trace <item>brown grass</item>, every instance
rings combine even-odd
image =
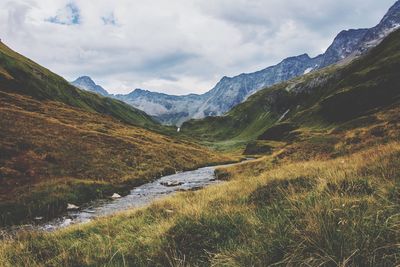
[[[185,192],[154,203],[147,207],[96,220],[86,225],[79,225],[50,234],[26,232],[20,233],[17,237],[3,240],[0,244],[0,265],[21,266],[180,266],[395,266],[400,263],[400,144],[395,127],[396,116],[395,109],[375,114],[379,119],[374,126],[363,124],[343,130],[338,128],[329,130],[330,134],[350,136],[360,132],[365,143],[361,142],[345,151],[340,145],[347,142],[347,138],[338,138],[329,154],[325,148],[316,150],[315,154],[302,160],[295,151],[282,158],[282,151],[293,145],[302,146],[318,143],[318,149],[322,141],[308,140],[305,135],[312,136],[313,130],[303,130],[303,143],[289,144],[272,154],[250,162],[219,170],[219,174],[227,182],[195,192]],[[387,125],[384,135],[371,134],[371,129]],[[320,138],[324,135],[317,134],[314,138]]]
[[[0,92],[0,206],[3,222],[11,222],[23,218],[23,212],[30,217],[40,214],[47,216],[53,215],[64,209],[67,201],[73,201],[77,204],[118,191],[122,192],[128,188],[176,171],[195,168],[209,164],[229,161],[233,158],[221,155],[189,142],[161,135],[144,129],[123,124],[110,117],[84,111],[64,105],[58,102],[40,102],[27,97]],[[55,185],[60,187],[54,191]],[[16,206],[19,211],[15,211]]]

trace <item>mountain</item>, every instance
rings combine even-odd
[[[362,29],[343,31],[339,33],[325,53],[314,58],[310,58],[307,54],[288,58],[276,65],[254,73],[243,74],[230,78],[225,77],[210,91],[207,99],[199,108],[192,118],[202,118],[206,116],[212,116],[224,114],[234,106],[244,101],[248,97],[262,88],[270,86],[331,65],[342,61],[350,57],[353,58],[363,54],[371,48],[377,45],[389,34],[395,30],[400,26],[400,1],[397,1],[390,9],[378,25],[370,29]]]
[[[190,115],[194,113],[199,105],[203,102],[204,96],[193,94],[182,96],[177,96],[160,93],[151,92],[146,90],[136,89],[129,94],[123,95],[124,94],[113,95],[113,97],[129,104],[143,111],[152,116],[157,120],[164,123],[173,125],[175,124],[179,125],[190,118]]]
[[[285,138],[285,136],[293,138],[301,133],[292,131],[308,126],[313,129],[318,129],[346,122],[364,116],[392,105],[398,106],[400,98],[400,79],[398,73],[400,66],[400,31],[395,31],[376,47],[371,49],[364,55],[346,65],[334,65],[282,83],[263,89],[256,93],[224,115],[188,121],[181,126],[181,133],[197,138],[206,142],[216,142],[222,144],[247,145],[250,141],[269,139],[279,141]]]
[[[158,120],[167,124],[175,124],[179,125],[183,122],[191,118],[203,118],[207,116],[213,116],[222,115],[238,104],[241,103],[254,93],[264,88],[326,67],[341,62],[345,63],[365,53],[371,48],[377,45],[389,34],[395,30],[400,26],[400,1],[397,1],[389,10],[382,20],[375,27],[368,29],[356,29],[346,30],[339,33],[324,54],[312,58],[305,54],[285,59],[278,64],[253,73],[242,74],[232,77],[223,77],[216,85],[216,86],[206,93],[201,95],[171,96],[147,91],[144,93],[140,91],[136,92],[135,91],[128,95],[118,95],[117,98],[126,102],[152,115]]]
[[[358,53],[361,53],[368,49],[377,45],[389,34],[400,27],[400,1],[397,1],[389,10],[383,18],[378,25],[368,30],[358,45]]]
[[[90,77],[86,76],[82,76],[75,80],[76,81],[71,82],[71,84],[81,89],[95,93],[99,94],[103,96],[109,96],[109,93],[103,88],[95,83]]]
[[[229,166],[217,167],[215,174],[220,183],[194,192],[181,192],[140,208],[104,217],[49,234],[25,231],[17,235],[0,239],[0,266],[305,266],[399,266],[400,260],[399,242],[400,184],[400,65],[400,32],[395,32],[365,55],[345,65],[336,65],[259,91],[222,117],[211,117],[185,123],[182,129],[204,122],[219,121],[201,133],[210,136],[218,132],[225,135],[225,145],[237,142],[236,136],[252,134],[254,139],[246,147],[245,153],[260,155],[256,159]],[[145,187],[139,194],[146,196]],[[201,134],[188,130],[189,134]]]
[[[207,93],[207,99],[197,110],[193,117],[194,118],[203,118],[207,116],[214,116],[221,115],[246,99],[257,90],[304,74],[316,68],[316,64],[306,53],[300,56],[287,58],[278,64],[260,71],[248,74],[242,74],[231,78],[229,77],[223,77],[212,90]]]
[[[115,192],[126,193],[133,187],[150,181],[164,174],[170,174],[180,170],[191,169],[217,162],[225,162],[230,159],[181,138],[177,139],[160,133],[164,128],[143,112],[136,109],[120,101],[78,89],[56,74],[13,51],[4,44],[0,44],[0,225],[18,223],[38,216],[49,218],[64,211],[69,203],[80,205],[97,198],[109,197]]]

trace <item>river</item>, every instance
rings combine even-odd
[[[137,207],[141,207],[149,204],[154,200],[159,199],[179,191],[197,190],[209,185],[215,184],[219,182],[215,177],[214,172],[216,168],[234,165],[225,165],[206,167],[200,168],[196,170],[177,173],[172,175],[164,176],[154,181],[132,189],[128,195],[114,199],[104,199],[93,201],[75,211],[69,211],[61,216],[46,222],[42,222],[38,221],[35,225],[29,225],[24,227],[36,230],[53,231],[70,225],[88,222],[98,217],[111,215],[116,213],[122,211]]]

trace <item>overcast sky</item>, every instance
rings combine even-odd
[[[200,93],[210,90],[222,76],[233,76],[245,72],[252,72],[280,62],[285,57],[306,53],[312,56],[324,52],[336,35],[343,29],[369,27],[376,25],[395,0],[147,0],[71,0],[0,0],[0,37],[10,47],[62,76],[69,81],[83,75],[88,75],[112,93],[127,93],[136,88],[140,88],[172,94]]]

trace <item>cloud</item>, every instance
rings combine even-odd
[[[108,1],[104,0],[89,1],[85,0],[14,0],[0,4],[0,37],[14,49],[70,80],[82,75],[88,75],[113,93],[123,93],[139,88],[175,94],[198,93],[210,90],[220,78],[258,70],[279,62],[286,57],[307,53],[314,56],[324,51],[341,30],[350,28],[369,27],[377,24],[394,1],[390,0],[311,0],[215,0],[211,1],[193,0],[155,0],[151,1],[123,0]]]
[[[73,2],[67,4],[64,8],[59,9],[56,16],[51,17],[47,19],[46,20],[52,23],[60,24],[65,25],[70,25],[79,24],[81,19],[80,17],[80,13],[79,9]]]

